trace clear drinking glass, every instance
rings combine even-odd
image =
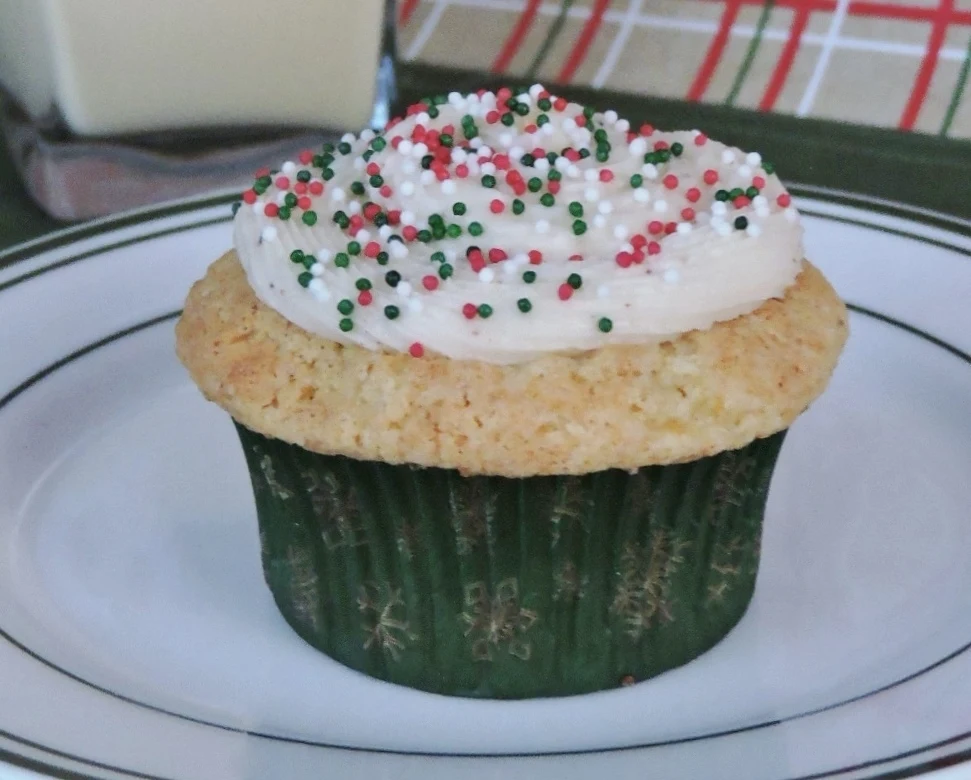
[[[163,3],[119,2],[115,0],[0,0],[0,128],[29,194],[49,215],[66,220],[82,219],[244,183],[254,170],[366,124],[383,128],[396,97],[394,0],[273,0],[167,0]]]

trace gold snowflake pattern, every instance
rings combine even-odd
[[[253,481],[256,487],[257,492],[269,492],[272,497],[282,501],[286,501],[292,498],[294,494],[292,490],[283,484],[277,476],[274,463],[272,457],[261,449],[258,445],[254,445],[251,450],[258,459],[259,472],[252,472]]]
[[[319,629],[321,608],[319,581],[312,554],[300,546],[288,546],[286,553],[286,563],[288,568],[293,615],[301,624],[311,629],[316,633]]]
[[[672,614],[673,600],[670,594],[672,578],[684,561],[683,552],[689,543],[673,537],[667,529],[657,529],[651,534],[650,543],[646,546],[638,542],[626,542],[620,560],[620,575],[610,610],[624,620],[627,635],[636,642],[645,632],[660,622],[670,622],[674,619]]]
[[[408,561],[412,560],[416,548],[418,544],[418,532],[416,526],[405,521],[400,528],[396,540],[396,547],[403,558]]]
[[[466,626],[464,633],[471,641],[472,658],[477,661],[492,661],[496,652],[505,652],[524,661],[531,657],[532,645],[526,635],[538,619],[538,614],[520,605],[518,581],[514,578],[507,578],[498,583],[494,594],[490,594],[487,585],[481,581],[465,587],[465,603],[467,610],[459,617]]]
[[[449,495],[451,517],[456,540],[456,549],[460,555],[469,555],[487,537],[490,520],[496,514],[496,497],[481,480],[472,478],[451,483]]]
[[[746,548],[740,537],[736,536],[726,542],[720,542],[715,545],[710,564],[710,568],[713,573],[712,579],[707,588],[706,605],[721,604],[740,582],[748,579],[755,573],[743,564],[751,557],[752,551]]]
[[[559,543],[562,531],[566,529],[568,525],[576,523],[583,526],[583,518],[588,505],[588,499],[580,477],[562,477],[558,484],[553,506],[550,514],[552,543],[554,546]]]
[[[740,451],[728,451],[721,455],[715,476],[713,489],[714,501],[712,505],[712,521],[717,524],[721,517],[721,509],[726,506],[742,507],[756,488],[752,483],[755,467],[755,461],[751,454]]]
[[[344,488],[336,474],[328,470],[309,468],[304,468],[299,472],[306,487],[314,514],[323,527],[321,534],[322,539],[329,550],[366,545],[366,540],[363,530],[357,521],[358,505],[352,488]]]
[[[391,589],[386,585],[380,587],[373,583],[366,583],[359,588],[358,608],[364,619],[361,627],[365,634],[363,649],[368,650],[375,645],[389,655],[393,661],[399,661],[402,654],[417,638],[410,630],[408,621],[403,619],[405,608],[400,589]]]
[[[563,564],[554,574],[553,602],[572,602],[582,598],[588,581],[587,577],[581,578],[576,566],[571,560]]]

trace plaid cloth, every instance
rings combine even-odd
[[[399,0],[400,54],[407,60],[504,73],[521,80],[583,84],[631,93],[683,99],[962,138],[971,137],[971,89],[966,89],[971,61],[971,0],[547,0]]]

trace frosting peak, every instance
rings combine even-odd
[[[261,171],[235,216],[234,244],[256,296],[295,324],[328,339],[363,347],[511,364],[553,353],[584,351],[612,344],[662,340],[752,311],[768,298],[781,296],[798,274],[802,259],[802,233],[797,214],[769,162],[710,140],[699,131],[659,132],[647,125],[635,130],[614,112],[599,113],[551,95],[538,84],[525,93],[452,94],[417,104],[379,135],[366,131],[284,164],[279,172]]]

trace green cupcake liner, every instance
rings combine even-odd
[[[382,680],[440,694],[508,699],[581,694],[644,680],[695,658],[721,640],[744,614],[753,592],[759,560],[762,520],[771,476],[785,431],[738,449],[680,465],[645,467],[633,473],[613,469],[588,475],[523,478],[464,477],[454,470],[393,465],[317,454],[237,426],[255,491],[265,578],[285,619],[307,642],[346,666]]]

